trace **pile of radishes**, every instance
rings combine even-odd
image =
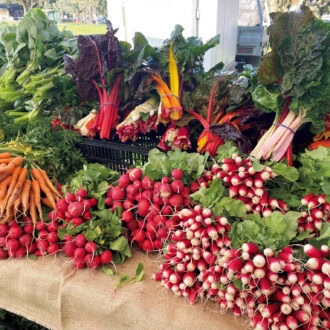
[[[7,224],[0,224],[0,259],[15,258],[21,258],[33,253],[36,251],[37,247],[32,236],[34,227],[31,219],[27,217],[24,217],[22,226],[15,220],[11,221]]]
[[[142,169],[136,168],[128,170],[126,174],[122,174],[119,179],[118,186],[109,188],[105,202],[107,206],[114,210],[120,206],[123,210],[121,217],[127,228],[127,233],[130,240],[135,242],[138,247],[147,252],[162,249],[165,240],[166,241],[177,224],[178,219],[174,214],[185,206],[190,204],[189,194],[190,192],[181,180],[183,173],[179,168],[172,171],[172,178],[165,177],[160,181],[154,182],[147,176],[143,176]]]
[[[304,210],[301,212],[301,216],[298,220],[298,230],[301,232],[309,230],[311,234],[315,233],[319,233],[321,229],[322,223],[326,221],[330,223],[330,203],[326,202],[325,195],[317,196],[311,193],[302,198],[301,203]]]
[[[175,242],[167,244],[167,252],[165,256],[166,261],[160,266],[160,270],[152,275],[156,281],[161,281],[162,285],[173,291],[175,295],[187,297],[192,304],[200,297],[211,297],[216,298],[218,293],[218,282],[221,277],[223,272],[223,268],[217,264],[217,258],[222,248],[230,246],[231,242],[226,233],[231,227],[228,223],[226,217],[213,217],[211,210],[206,208],[203,209],[200,205],[196,205],[193,209],[184,209],[178,212],[179,224],[178,229],[171,235],[170,240]]]
[[[187,297],[190,303],[194,303],[198,297],[214,301],[223,309],[231,309],[236,316],[248,316],[251,324],[255,329],[269,329],[276,330],[295,329],[299,327],[303,329],[330,329],[330,272],[329,249],[325,244],[319,251],[309,244],[304,246],[304,252],[309,258],[305,264],[294,259],[292,247],[286,247],[276,254],[269,247],[261,251],[255,243],[246,243],[239,249],[230,249],[231,242],[225,234],[230,227],[225,217],[217,217],[213,218],[210,210],[196,206],[193,210],[185,209],[178,213],[180,220],[179,229],[172,235],[171,240],[175,242],[167,245],[166,261],[160,266],[160,270],[153,274],[153,278],[172,291],[175,295]]]
[[[254,169],[252,161],[248,158],[242,159],[238,154],[233,154],[231,158],[225,158],[221,160],[222,165],[214,164],[210,171],[205,171],[203,180],[193,183],[193,188],[197,190],[199,185],[208,187],[208,183],[219,177],[229,188],[229,197],[240,200],[245,204],[247,212],[251,212],[262,215],[263,217],[270,216],[274,209],[284,212],[288,211],[287,204],[283,201],[269,197],[265,185],[268,180],[273,179],[276,175],[270,167],[266,166],[262,171],[258,172]]]

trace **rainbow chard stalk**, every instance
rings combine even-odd
[[[160,122],[165,124],[170,122],[175,122],[181,119],[182,115],[182,108],[179,97],[180,93],[180,86],[183,86],[179,82],[179,75],[176,62],[173,55],[172,44],[171,42],[170,46],[169,57],[169,65],[170,85],[170,89],[168,86],[162,79],[159,75],[153,74],[152,77],[156,83],[156,87],[161,99],[161,110],[159,116]]]
[[[328,57],[328,47],[330,40],[330,28],[328,24],[316,18],[308,7],[302,6],[297,12],[285,13],[278,15],[269,29],[271,52],[265,56],[258,70],[258,79],[260,83],[252,94],[253,99],[262,108],[278,112],[279,108],[279,99],[286,99],[285,104],[281,113],[277,113],[273,125],[260,140],[251,155],[259,159],[270,159],[274,161],[279,161],[286,157],[290,166],[292,162],[292,142],[296,131],[305,123],[310,123],[313,133],[321,133],[325,126],[324,116],[329,112],[330,100],[330,82],[329,77],[330,63]]]
[[[191,144],[189,139],[189,135],[188,128],[186,127],[182,127],[178,128],[175,124],[171,124],[167,129],[164,134],[158,146],[161,149],[165,151],[176,150],[186,150],[189,148],[191,148]]]
[[[214,94],[219,83],[219,78],[213,87],[209,101],[207,120],[195,112],[187,110],[186,111],[192,115],[196,119],[200,122],[204,129],[198,139],[197,144],[198,146],[197,151],[201,153],[209,152],[211,156],[215,155],[219,146],[224,144],[224,140],[218,136],[212,133],[210,129],[213,119],[213,102]],[[219,117],[217,116],[216,120]]]

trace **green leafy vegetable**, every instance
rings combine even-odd
[[[242,222],[234,222],[228,235],[232,242],[232,248],[240,248],[244,242],[255,242],[261,249],[268,248],[278,251],[288,245],[290,241],[296,237],[297,233],[297,220],[300,216],[300,212],[289,212],[284,215],[276,211],[269,217],[262,218],[258,215],[248,215],[246,220]]]
[[[225,141],[225,143],[219,147],[217,151],[216,160],[217,162],[221,162],[223,158],[231,158],[234,153],[239,154],[239,151],[236,145],[231,141]]]
[[[178,150],[174,151],[170,151],[167,153],[161,153],[158,149],[154,149],[149,152],[148,163],[144,167],[144,174],[148,176],[152,180],[161,180],[164,176],[171,177],[171,171],[176,168],[183,170],[183,176],[182,180],[185,184],[189,184],[198,179],[202,174],[204,170],[207,161],[208,155],[201,155],[197,153],[192,153],[182,152]]]

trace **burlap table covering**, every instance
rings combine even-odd
[[[138,262],[143,262],[145,267],[145,273],[143,281],[125,286],[116,291],[115,286],[119,278],[106,276],[102,271],[92,271],[87,269],[76,272],[73,271],[73,267],[64,257],[46,257],[37,261],[31,260],[10,260],[0,261],[0,308],[13,312],[52,329],[65,330],[70,329],[89,329],[93,330],[114,329],[211,329],[226,330],[247,329],[245,321],[235,318],[232,313],[220,314],[217,304],[208,304],[204,307],[200,304],[190,306],[182,297],[178,298],[150,278],[159,263],[155,257],[151,258],[138,251],[134,251],[134,256],[124,264],[117,267],[119,272],[134,275]]]

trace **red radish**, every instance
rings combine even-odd
[[[18,239],[21,235],[22,237],[23,232],[21,228],[17,225],[15,224],[10,227],[8,231],[8,235],[7,235],[9,239]]]
[[[69,204],[68,208],[68,212],[71,217],[78,217],[83,213],[84,209],[83,204],[79,202],[73,202]]]
[[[323,260],[322,268],[321,269],[322,273],[328,276],[330,275],[330,261],[328,260],[324,261],[326,260]]]
[[[127,187],[126,192],[127,190],[127,196],[129,196],[129,195],[133,197],[135,197],[137,195],[138,191],[138,189],[132,184],[131,184]],[[118,192],[122,195],[126,194],[125,193],[123,189],[124,194],[120,191]],[[117,197],[119,196],[114,196]]]
[[[83,222],[84,221],[80,218],[79,217],[71,219],[72,224],[76,227],[77,226],[81,225]]]
[[[307,267],[313,270],[321,270],[323,264],[323,260],[318,258],[309,258],[306,264],[306,268]]]
[[[6,236],[8,231],[8,227],[7,224],[0,224],[0,237],[2,236]]]
[[[1,236],[3,237],[0,237],[0,247],[5,247],[7,239],[5,236]]]
[[[149,201],[145,200],[141,200],[138,204],[138,213],[141,217],[145,217],[148,213],[149,211],[150,205]]]
[[[320,249],[322,256],[328,258],[329,256],[329,250],[330,250],[328,246],[326,245],[322,245]]]
[[[322,219],[324,215],[322,211],[320,209],[316,208],[314,208],[311,212],[311,214],[312,218],[317,219]]]
[[[225,162],[222,166],[223,171],[226,171],[224,172],[229,173],[238,171],[238,167],[236,165],[232,164],[227,164]]]
[[[74,253],[74,252],[76,248],[75,244],[72,242],[66,242],[64,245],[63,250],[66,256],[69,257],[73,257]]]
[[[84,259],[75,259],[74,261],[74,265],[75,269],[83,269],[85,267],[85,263]]]
[[[93,242],[89,241],[85,244],[85,248],[86,252],[93,254],[97,251],[97,245]]]
[[[22,247],[18,249],[15,253],[15,257],[18,258],[22,258],[26,256],[27,254],[26,248]]]
[[[91,207],[93,207],[97,206],[98,203],[96,199],[94,198],[92,198],[90,199]]]
[[[49,246],[49,244],[47,240],[38,240],[37,243],[37,248],[42,252],[46,251],[44,252],[46,252]]]
[[[125,200],[123,203],[123,208],[126,210],[128,210],[134,207],[134,203],[130,200]]]
[[[74,252],[74,258],[77,259],[83,259],[86,253],[85,249],[83,248],[76,248]]]
[[[46,239],[47,235],[48,235],[48,231],[47,230],[43,230],[39,232],[39,238],[42,239]]]
[[[47,253],[50,255],[55,254],[59,251],[59,245],[57,244],[51,244],[47,249]]]
[[[145,233],[144,231],[140,229],[135,229],[133,233],[133,237],[134,241],[139,242],[140,242],[144,241],[145,237]]]
[[[229,189],[229,197],[232,198],[238,195],[239,193],[240,186],[231,186]]]
[[[254,243],[244,243],[242,246],[242,251],[246,252],[252,255],[258,254],[259,250],[258,246]]]
[[[80,234],[76,236],[73,241],[76,246],[76,247],[80,248],[84,247],[84,246],[86,243],[86,238],[84,234]]]
[[[32,234],[34,229],[34,228],[33,224],[29,223],[28,223],[24,225],[24,229],[23,227],[25,233],[28,234]]]
[[[0,260],[3,260],[8,258],[8,253],[4,250],[2,249],[4,248],[0,248]]]
[[[174,180],[171,184],[171,188],[175,193],[180,194],[184,188],[184,185],[182,181],[180,180]]]
[[[282,268],[281,265],[280,260],[277,258],[270,257],[266,260],[268,261],[268,266],[271,272],[276,273],[280,272]]]
[[[113,200],[114,201],[119,201],[124,199],[125,195],[125,190],[118,186],[113,188],[112,187],[111,193],[111,197]],[[78,217],[80,215],[79,213]]]
[[[86,211],[90,210],[91,206],[92,208],[91,202],[90,200],[86,199],[82,201],[83,207],[84,205],[84,210]]]
[[[122,188],[126,188],[130,183],[130,179],[128,174],[122,174],[119,179],[118,182],[120,187]]]
[[[47,236],[47,241],[50,243],[56,243],[58,241],[58,237],[57,232],[50,232]]]
[[[171,187],[167,182],[166,184],[162,184],[160,187],[160,195],[161,197],[166,199],[169,198],[172,193],[172,191]]]
[[[237,258],[238,259],[234,259],[228,264],[227,268],[233,272],[236,272],[234,273],[241,271],[241,270],[243,267],[243,263],[241,259]]]
[[[231,179],[231,181],[230,181],[232,185],[236,186],[241,184],[242,180],[242,178],[237,174],[238,175],[234,175]]]
[[[310,244],[306,244],[304,247],[304,250],[305,254],[312,258],[322,258],[322,256],[321,252],[316,249],[315,247]]]
[[[140,179],[142,175],[142,170],[140,168],[137,168],[129,170],[128,175],[129,173],[129,178],[132,182],[137,180],[141,180]]]
[[[72,193],[67,193],[65,196],[65,197],[64,201],[67,203],[71,203],[75,201],[75,195]],[[59,199],[58,203],[60,201]],[[64,207],[64,202],[63,204]]]
[[[263,255],[259,254],[257,254],[253,259],[253,264],[257,267],[263,267],[265,265],[266,261]]]
[[[130,211],[126,211],[126,210],[122,212],[121,217],[122,221],[126,222],[127,223],[133,220],[133,213]]]
[[[301,199],[301,203],[303,206],[307,206],[310,201],[315,198],[315,195],[312,193],[309,194],[305,196],[305,197]]]
[[[199,190],[200,188],[200,184],[198,182],[194,182],[190,185],[190,189],[191,193],[193,193]]]
[[[170,205],[174,207],[175,208],[180,208],[178,207],[182,206],[183,202],[183,198],[178,194],[173,194],[175,195],[170,196],[169,201]]]
[[[146,252],[150,252],[154,249],[152,244],[151,240],[147,239],[143,241],[142,245],[142,249]]]
[[[57,232],[58,228],[58,223],[56,222],[52,222],[48,224],[47,227],[48,232]]]
[[[86,211],[82,214],[84,215],[82,216],[85,221],[89,221],[90,220],[92,215],[91,212],[87,211]]]
[[[25,234],[23,235],[19,238],[19,242],[22,247],[27,248],[32,244],[33,239],[31,235],[29,234]]]
[[[84,198],[86,198],[88,194],[87,193],[87,192],[83,187],[82,185],[81,188],[77,191],[76,196],[77,197],[79,197],[83,199]]]
[[[141,191],[142,187],[142,185],[141,181],[137,180],[136,179],[133,183],[133,186],[138,190],[136,191]]]

